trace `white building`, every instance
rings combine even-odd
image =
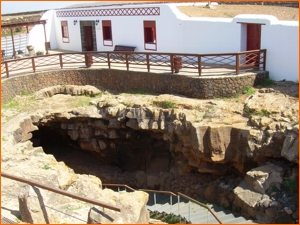
[[[46,29],[47,41],[50,42],[51,49],[59,49],[73,51],[113,51],[115,45],[134,46],[136,52],[144,52],[149,51],[177,53],[198,53],[196,54],[231,52],[237,52],[258,49],[267,49],[266,68],[270,73],[270,78],[274,80],[287,80],[298,81],[298,21],[279,21],[276,17],[268,15],[239,15],[233,18],[227,18],[187,17],[178,10],[175,3],[165,4],[125,4],[60,9],[47,11],[41,19],[47,19]],[[32,29],[29,42],[37,50],[45,48],[44,40],[36,34],[42,31],[42,26],[37,25]]]

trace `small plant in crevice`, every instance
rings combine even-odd
[[[29,96],[30,94],[30,93],[26,91],[22,91],[21,94],[21,96]]]
[[[47,164],[45,165],[44,165],[43,169],[48,170],[52,168]]]
[[[209,117],[208,113],[206,111],[203,116],[203,119],[205,119]]]
[[[66,208],[68,209],[66,210],[71,210],[69,211],[81,209],[83,207],[81,205],[77,206],[68,205]]]
[[[296,180],[289,178],[285,178],[283,182],[284,186],[286,186],[289,190],[291,192],[297,192],[298,188],[298,182]]]
[[[134,105],[134,103],[130,103],[132,102],[128,103],[125,103],[125,106],[129,108],[132,108]]]
[[[14,98],[12,99],[11,99],[3,103],[2,106],[3,109],[9,109],[16,108],[21,104]]]
[[[242,93],[244,94],[251,95],[255,93],[255,91],[254,91],[252,86],[248,85],[243,89]]]
[[[76,103],[73,105],[77,107],[84,106],[88,106],[91,100],[91,98],[89,97],[84,96],[80,96],[76,99]]]
[[[258,110],[246,108],[244,108],[244,113],[248,116],[252,116],[254,115],[264,117],[268,117],[272,114],[267,110],[263,109],[262,110]]]
[[[18,223],[18,224],[23,222],[18,218],[15,218],[16,223]]]
[[[262,81],[261,85],[264,86],[269,86],[274,84],[273,80],[269,79],[270,78],[266,78]]]
[[[255,115],[263,116],[268,117],[272,114],[268,111],[264,109],[260,110],[257,110],[255,113]]]
[[[158,107],[160,107],[166,109],[170,109],[177,108],[177,104],[171,101],[153,101],[153,104]]]
[[[190,224],[190,222],[189,222],[184,218],[183,217],[172,214],[173,213],[169,214],[164,212],[152,211],[150,211],[150,218],[155,219],[161,220],[162,222],[170,224]]]
[[[295,126],[299,124],[299,121],[293,121],[292,127],[293,126]]]
[[[204,203],[204,204],[208,206],[211,205],[213,204],[207,201]]]

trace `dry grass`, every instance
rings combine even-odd
[[[278,20],[285,20],[298,21],[299,17],[299,10],[298,8],[278,6],[254,5],[216,5],[213,9],[209,9],[205,7],[201,6],[178,6],[177,8],[183,13],[190,17],[213,17],[232,18],[240,14],[261,14],[272,15],[278,18]]]

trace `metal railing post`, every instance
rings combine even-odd
[[[170,215],[172,212],[172,195],[170,195]]]
[[[264,49],[263,52],[263,70],[267,69],[266,68],[266,49]]]
[[[236,57],[236,75],[240,74],[239,73],[240,61],[240,56],[237,52]]]
[[[181,222],[180,209],[179,205],[180,201],[180,195],[178,195],[178,213],[180,220],[180,224]]]
[[[170,60],[171,70],[171,74],[174,74],[174,55],[172,54],[170,54]]]
[[[111,53],[107,52],[107,56],[108,66],[109,70],[111,68],[110,61],[110,54]]]
[[[154,203],[155,207],[154,208],[156,212],[156,193],[154,193],[153,197],[154,195]]]
[[[189,200],[188,207],[188,223],[190,220],[190,202]]]
[[[63,65],[62,54],[59,55],[59,59],[61,70],[63,67]]]
[[[198,57],[198,70],[199,76],[201,76],[202,70],[202,62],[201,61],[202,59],[200,54]]]
[[[126,51],[125,55],[126,63],[127,72],[129,70],[129,66],[128,57],[128,53]]]
[[[149,55],[150,54],[146,53],[146,58],[147,68],[148,72],[150,72],[150,68]]]
[[[209,212],[208,214],[209,211],[207,209],[207,224],[208,222]]]

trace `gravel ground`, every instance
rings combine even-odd
[[[298,21],[299,17],[299,10],[298,8],[278,6],[254,5],[216,5],[213,10],[202,6],[178,6],[177,8],[183,13],[190,17],[215,17],[232,18],[240,14],[263,14],[272,15],[278,18],[278,20],[285,20]]]

